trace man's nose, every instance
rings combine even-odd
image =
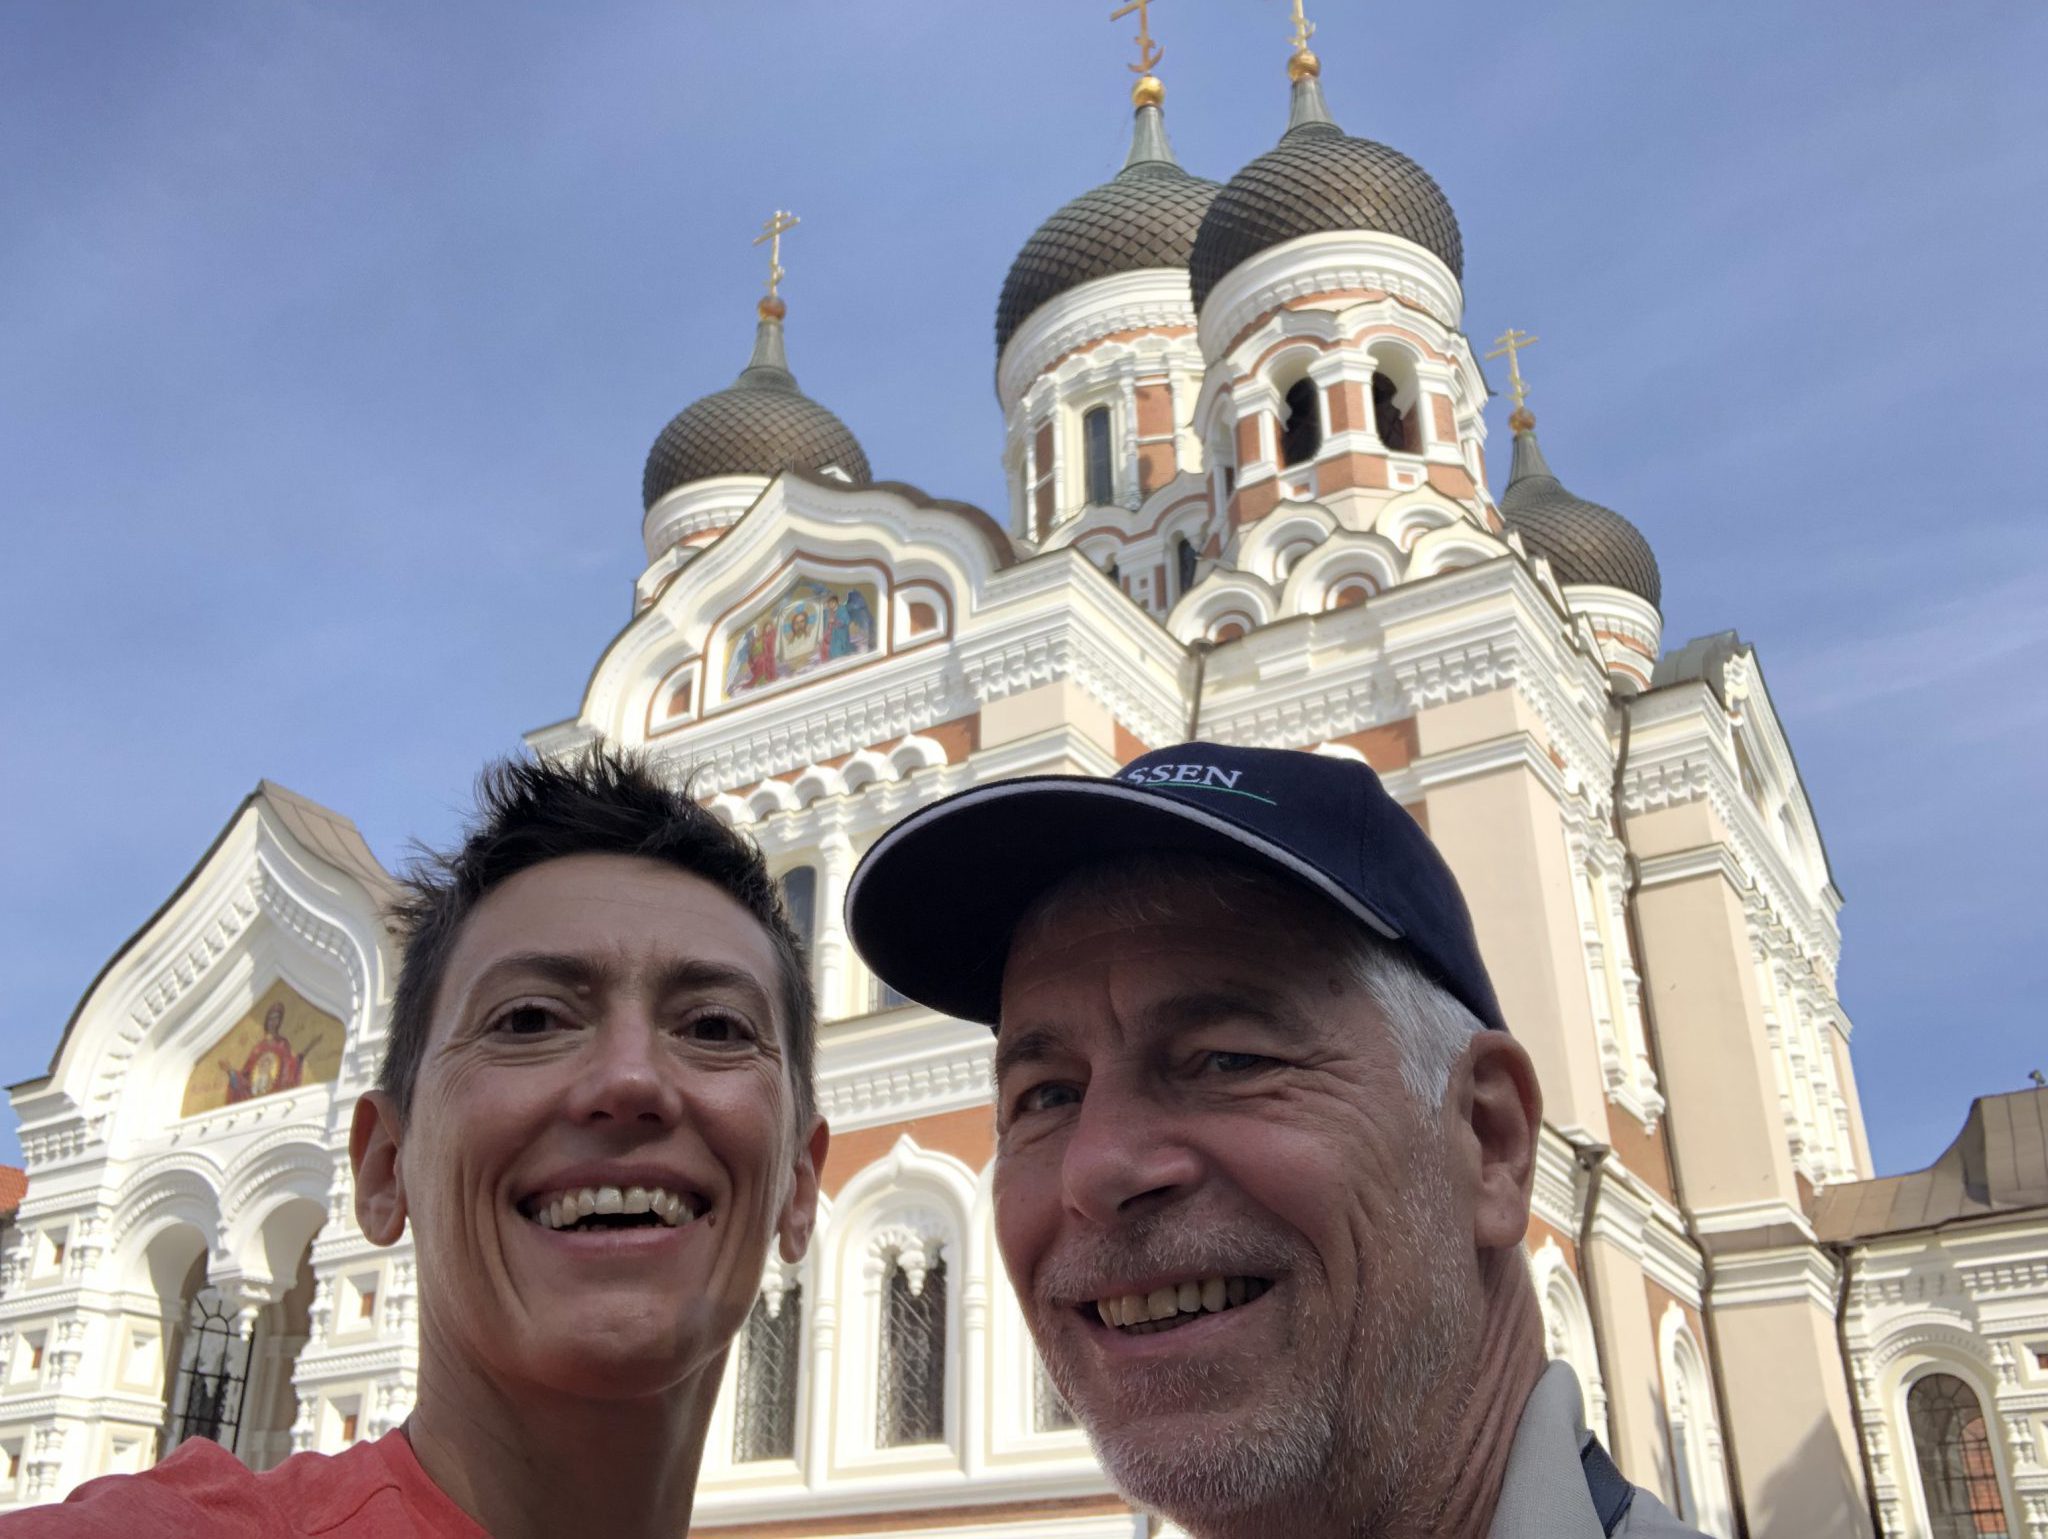
[[[587,1046],[574,1060],[575,1079],[569,1097],[570,1112],[578,1121],[670,1124],[680,1116],[680,1066],[670,1050],[658,1023],[643,1009],[629,1003],[615,1008],[595,1029]]]
[[[1175,1119],[1148,1095],[1098,1081],[1083,1098],[1076,1125],[1064,1149],[1062,1175],[1065,1203],[1072,1211],[1093,1222],[1107,1224],[1131,1217],[1136,1210],[1186,1192],[1198,1181],[1201,1160],[1180,1135]]]

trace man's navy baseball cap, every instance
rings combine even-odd
[[[996,782],[957,793],[905,817],[872,847],[854,873],[845,903],[852,941],[876,976],[903,995],[953,1017],[994,1026],[998,1020],[1002,977],[1013,933],[1036,899],[1077,868],[1143,855],[1204,855],[1260,866],[1311,889],[1380,936],[1400,945],[1486,1026],[1507,1029],[1456,880],[1427,836],[1364,763],[1306,752],[1191,743],[1149,752],[1110,777],[1040,776]]]

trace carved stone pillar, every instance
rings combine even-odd
[[[842,825],[835,823],[826,828],[819,845],[820,887],[814,949],[815,978],[821,1019],[831,1020],[866,1011],[868,1000],[854,997],[856,971],[842,917],[846,890],[857,861],[853,846]]]

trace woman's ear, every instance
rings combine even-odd
[[[354,1110],[348,1149],[354,1174],[354,1204],[358,1224],[365,1236],[379,1246],[391,1246],[404,1234],[407,1212],[399,1153],[403,1128],[395,1106],[384,1091],[371,1091],[359,1097]]]
[[[829,1129],[823,1117],[814,1117],[808,1134],[799,1147],[790,1195],[778,1222],[780,1253],[784,1261],[793,1265],[801,1261],[806,1253],[815,1226],[820,1177],[829,1147]]]

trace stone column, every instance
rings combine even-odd
[[[811,1358],[812,1370],[809,1379],[806,1446],[801,1452],[813,1483],[819,1482],[832,1467],[836,1451],[833,1446],[834,1410],[841,1400],[836,1376],[838,1308],[836,1298],[827,1296],[824,1287],[819,1287],[812,1314]]]
[[[814,975],[821,1021],[831,1021],[866,1012],[868,999],[854,997],[857,970],[842,919],[845,896],[857,858],[842,817],[827,813],[818,847],[820,876],[814,945]]]
[[[1670,1113],[1666,1126],[1692,1215],[1709,1258],[1708,1306],[1719,1345],[1724,1404],[1720,1409],[1754,1539],[1859,1539],[1870,1531],[1862,1475],[1834,1322],[1835,1267],[1807,1223],[1781,1108],[1779,1073],[1766,1025],[1742,870],[1719,814],[1704,799],[1630,816],[1631,842],[1642,864],[1639,915]]]
[[[962,1278],[961,1299],[962,1404],[959,1424],[964,1471],[970,1481],[982,1473],[991,1409],[990,1401],[991,1387],[988,1371],[989,1303],[989,1282],[979,1271],[969,1272],[965,1265],[965,1245],[959,1247],[959,1267]]]

